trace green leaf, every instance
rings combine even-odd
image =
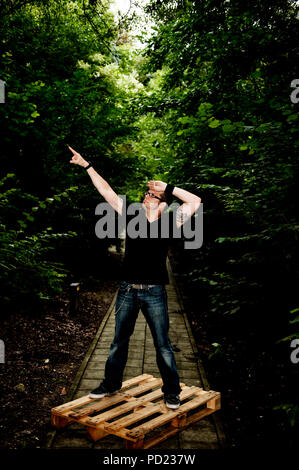
[[[26,228],[27,226],[27,224],[22,220],[18,220],[19,223],[22,227]]]
[[[299,312],[299,308],[296,308],[292,310],[289,312],[292,314]]]
[[[287,122],[290,122],[295,120],[298,119],[298,114],[294,114],[290,115],[287,119]]]
[[[226,124],[222,126],[222,129],[223,131],[229,133],[227,132],[232,132],[235,128],[235,126],[230,124]]]
[[[213,121],[209,123],[209,127],[213,128],[217,128],[218,127],[222,124],[221,123],[219,120],[215,119]]]
[[[181,124],[185,124],[189,123],[192,118],[189,117],[189,116],[186,116],[178,118],[178,122],[183,123]]]
[[[292,334],[277,341],[276,340],[276,344],[280,344],[278,343],[289,341],[293,339],[299,339],[299,333],[294,333]]]

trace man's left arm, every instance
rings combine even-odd
[[[176,213],[176,222],[177,228],[181,226],[197,211],[201,203],[201,198],[181,188],[175,186],[172,192],[173,196],[183,201],[183,204],[181,204]]]

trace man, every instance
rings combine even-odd
[[[156,359],[163,383],[162,390],[167,408],[175,409],[180,406],[179,394],[181,390],[177,368],[172,347],[168,336],[169,324],[167,301],[167,295],[165,285],[169,283],[166,262],[169,239],[158,236],[142,238],[131,238],[126,225],[126,246],[121,281],[115,305],[115,334],[105,366],[105,378],[99,386],[90,392],[89,397],[96,399],[115,393],[121,388],[123,373],[127,362],[129,341],[134,329],[139,310],[141,309],[151,330],[156,351]],[[199,208],[201,201],[199,197],[187,191],[160,181],[150,181],[142,205],[144,222],[148,230],[154,229],[155,234],[160,233],[161,224],[165,219],[166,209],[171,201],[172,195],[183,201],[176,213],[175,222],[177,228],[181,227]],[[108,203],[121,215],[126,209],[123,201],[113,190],[110,186],[79,153],[69,147],[73,155],[70,163],[80,165],[86,169],[95,187]]]

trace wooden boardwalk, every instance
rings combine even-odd
[[[187,317],[184,311],[181,299],[168,260],[167,264],[171,283],[166,286],[167,290],[170,327],[169,336],[174,350],[181,383],[182,382],[189,386],[195,385],[206,390],[210,389],[206,379]],[[110,307],[84,360],[79,369],[71,390],[65,400],[67,402],[82,397],[99,384],[103,378],[105,365],[114,333],[114,318],[116,293]],[[225,447],[225,437],[222,429],[221,418],[221,409],[215,414],[207,417],[193,424],[186,429],[156,446],[155,449],[217,449]],[[150,330],[141,311],[140,311],[130,343],[128,359],[123,379],[124,381],[143,374],[150,374],[156,377],[161,377],[157,366],[155,350]],[[106,449],[124,449],[124,444],[122,439],[114,435],[109,435],[98,441],[94,442],[88,437],[85,427],[77,423],[72,423],[68,427],[51,432],[48,439],[47,447],[55,449],[83,448]],[[49,410],[49,420],[51,411]]]

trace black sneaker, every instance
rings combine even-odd
[[[89,393],[89,398],[98,399],[107,396],[115,394],[115,393],[120,390],[110,391],[108,391],[101,383],[100,385]]]
[[[164,400],[166,404],[167,407],[171,409],[175,409],[179,408],[180,404],[180,402],[179,395],[171,394],[169,394],[164,396]]]

